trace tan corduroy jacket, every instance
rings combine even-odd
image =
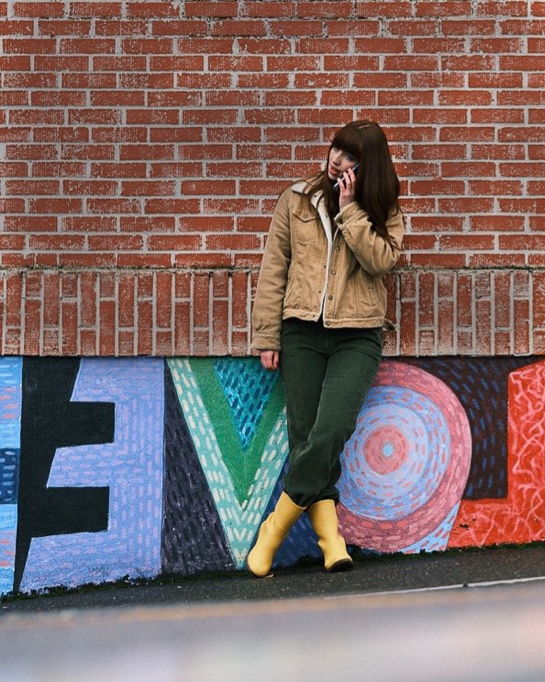
[[[252,317],[252,348],[256,350],[280,350],[281,320],[293,317],[309,321],[318,321],[322,315],[325,326],[333,328],[355,327],[360,328],[381,327],[388,323],[385,319],[387,296],[382,276],[393,268],[401,253],[404,224],[402,212],[391,215],[387,225],[394,249],[374,231],[366,213],[354,202],[343,208],[335,219],[337,230],[333,233],[332,225],[323,202],[315,195],[310,209],[307,199],[302,196],[306,183],[300,182],[288,188],[281,194],[272,218],[259,276]]]

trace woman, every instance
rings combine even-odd
[[[260,526],[257,540],[247,559],[248,570],[260,578],[269,575],[276,551],[302,512],[307,511],[323,554],[327,571],[349,570],[353,566],[343,538],[339,535],[336,508],[339,496],[336,486],[341,473],[340,454],[355,428],[357,416],[378,369],[382,354],[382,329],[385,325],[386,291],[381,277],[393,268],[401,252],[404,223],[398,203],[399,182],[383,130],[373,121],[360,120],[348,124],[336,133],[329,150],[326,169],[306,181],[298,182],[281,193],[273,216],[261,266],[252,318],[253,348],[259,352],[264,369],[281,371],[286,403],[289,445],[289,468],[283,482],[284,489],[273,512]]]

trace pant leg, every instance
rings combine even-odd
[[[306,440],[296,445],[290,452],[289,469],[284,481],[284,487],[289,496],[300,506],[306,506],[322,499],[339,499],[336,484],[341,473],[340,456],[345,445],[355,429],[357,417],[364,399],[374,380],[382,355],[382,338],[380,329],[344,329],[340,330],[327,330],[327,363],[314,424]]]
[[[284,321],[282,327],[282,349],[280,357],[280,369],[286,406],[289,448],[291,453],[296,447],[305,442],[314,425],[321,396],[323,382],[327,366],[327,344],[322,323],[307,322],[293,318]]]
[[[338,405],[342,390],[346,386],[346,392],[343,396],[344,404],[340,407],[345,421],[339,420],[340,428],[344,428],[339,448],[330,450],[330,475],[329,482],[320,495],[320,499],[333,499],[338,502],[339,494],[336,485],[342,473],[340,459],[344,447],[356,428],[357,419],[366,396],[373,384],[382,358],[382,329],[370,329],[368,330],[348,330],[346,334],[341,334],[339,340],[334,339],[333,347],[323,388],[322,397],[323,404],[330,404]],[[348,366],[349,372],[348,378],[345,371]]]

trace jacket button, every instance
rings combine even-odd
[[[334,275],[336,275],[336,271],[334,269],[331,274]]]
[[[333,300],[333,295],[329,295],[328,298],[328,300]]]

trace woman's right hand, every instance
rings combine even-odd
[[[280,355],[279,351],[261,351],[260,354],[261,363],[264,369],[269,370],[279,370]]]
[[[352,168],[350,168],[346,171],[345,171],[339,181],[339,207],[341,209],[355,201],[356,176]]]

